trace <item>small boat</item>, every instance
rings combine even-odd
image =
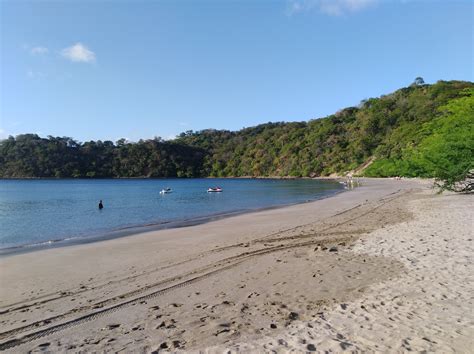
[[[221,192],[224,190],[220,187],[212,187],[208,188],[207,192],[209,193],[214,192]]]
[[[172,189],[170,188],[164,188],[166,189],[162,189],[160,192],[160,194],[167,194],[172,192]]]

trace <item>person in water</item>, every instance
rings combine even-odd
[[[98,208],[101,209],[99,210],[103,209],[104,205],[103,207],[103,203],[101,199],[99,202]]]

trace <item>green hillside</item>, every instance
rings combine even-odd
[[[182,133],[175,141],[148,140],[135,143],[103,141],[80,143],[70,138],[50,137],[46,139],[30,134],[11,137],[0,142],[0,177],[188,177],[211,176],[219,177],[240,176],[323,176],[346,173],[369,161],[375,161],[361,173],[367,176],[410,176],[437,177],[451,182],[462,178],[469,170],[474,168],[474,83],[458,81],[440,81],[435,84],[429,85],[418,82],[387,95],[362,101],[359,106],[346,108],[328,117],[305,122],[264,124],[234,132],[229,131],[207,130]]]
[[[473,167],[474,134],[473,130],[474,116],[473,106],[474,96],[474,84],[469,82],[453,81],[447,82],[441,81],[433,85],[412,85],[385,96],[365,100],[357,107],[346,108],[329,117],[298,123],[268,123],[236,132],[214,131],[189,132],[181,134],[179,142],[188,145],[200,147],[209,152],[205,161],[205,173],[214,176],[324,176],[332,174],[343,174],[358,167],[370,159],[375,157],[375,162],[363,174],[370,176],[418,176],[429,177],[442,176],[441,168],[451,169],[457,165],[457,175]]]

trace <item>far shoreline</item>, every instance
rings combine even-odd
[[[5,180],[5,181],[10,180],[154,180],[177,179],[250,179],[261,179],[294,180],[300,179],[329,180],[333,179],[335,180],[347,178],[344,176],[319,176],[315,177],[301,176],[233,176],[217,177],[213,176],[191,177],[147,177],[143,176],[141,177],[0,177],[0,181]],[[354,176],[358,178],[366,178],[368,177]],[[392,178],[391,176],[386,178]]]

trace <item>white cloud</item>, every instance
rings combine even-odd
[[[49,52],[48,48],[40,46],[38,46],[30,49],[30,53],[33,55],[44,55],[48,53]]]
[[[81,43],[77,43],[72,46],[64,49],[61,51],[61,55],[66,58],[74,62],[79,62],[90,63],[95,62],[96,58],[95,53],[87,48],[86,46]]]
[[[287,4],[287,13],[290,15],[311,11],[315,9],[325,14],[333,16],[340,16],[356,12],[375,4],[378,0],[289,0]]]
[[[324,13],[331,15],[339,16],[344,14],[349,13],[355,12],[363,9],[373,4],[377,0],[321,0],[320,3],[320,10]]]

